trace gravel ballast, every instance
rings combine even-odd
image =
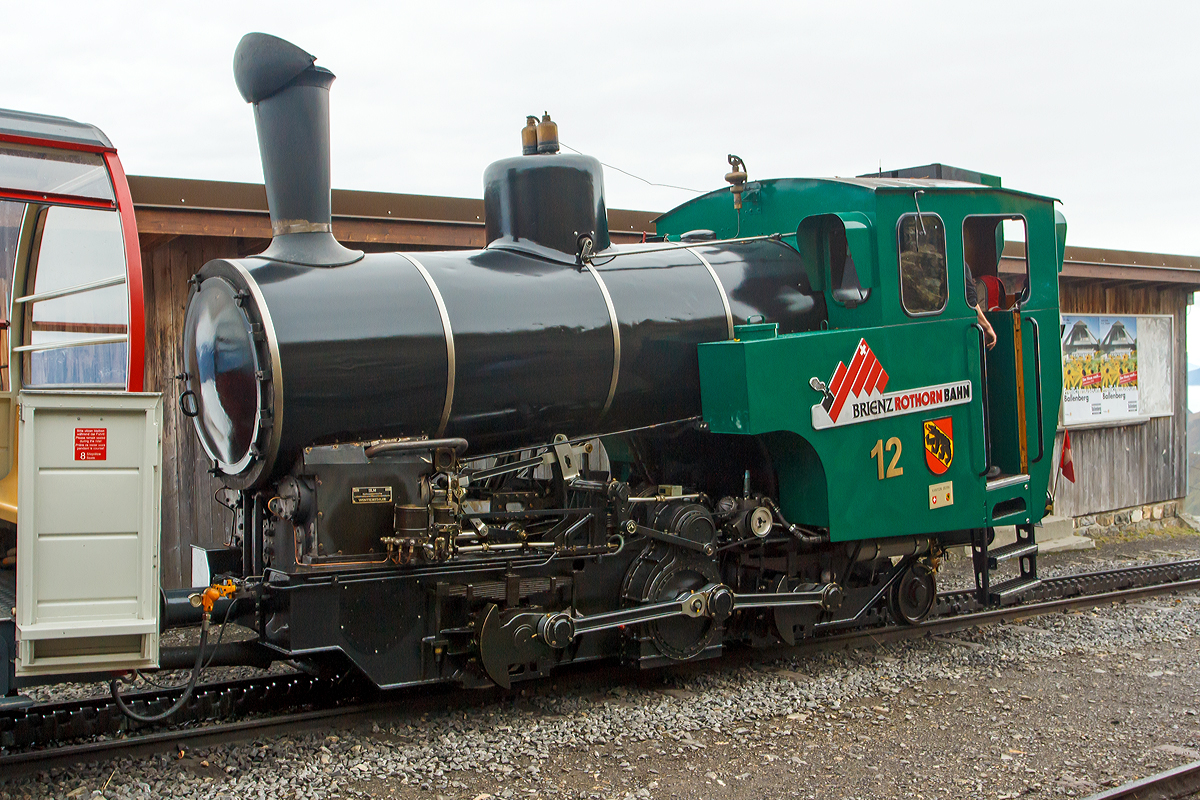
[[[710,671],[616,672],[612,685],[558,694],[553,679],[485,707],[412,718],[398,715],[353,729],[325,731],[91,765],[0,782],[0,799],[31,797],[291,797],[534,798],[637,798],[1074,797],[1200,758],[1200,689],[1196,688],[1200,596],[1185,594],[1067,614],[866,650],[820,653],[751,666],[710,662]],[[1155,549],[1190,557],[1200,546],[1196,537],[1159,535],[1042,562],[1082,572],[1081,558],[1164,560]]]

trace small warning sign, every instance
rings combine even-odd
[[[75,461],[96,461],[107,460],[107,428],[75,428],[74,437]]]
[[[931,510],[942,507],[953,505],[954,501],[953,494],[953,482],[949,481],[943,483],[933,484],[929,486],[929,507]]]

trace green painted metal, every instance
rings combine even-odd
[[[702,344],[698,349],[704,419],[713,432],[762,436],[778,471],[782,511],[794,522],[828,529],[834,541],[959,530],[1037,520],[1043,517],[1061,386],[1058,328],[1058,280],[1066,225],[1051,199],[995,187],[936,181],[881,179],[784,179],[748,183],[739,215],[727,191],[709,193],[669,212],[657,220],[658,231],[672,238],[688,230],[707,227],[723,237],[781,234],[799,250],[813,287],[824,292],[829,312],[828,330],[779,336],[759,325],[737,326],[734,340]],[[1030,292],[1019,310],[989,313],[999,341],[986,356],[991,460],[986,456],[980,332],[965,299],[963,219],[976,215],[1019,216],[1025,220]],[[897,227],[901,216],[918,211],[939,216],[945,226],[948,302],[939,313],[913,317],[901,307]],[[863,341],[888,375],[882,394],[848,398],[834,426],[821,404],[840,362],[849,366]],[[827,237],[831,225],[841,225],[865,296],[835,292]],[[926,421],[951,430],[953,457],[940,475],[926,462]],[[1006,476],[1024,472],[1029,478],[987,481],[987,467],[998,466]],[[941,483],[952,485],[952,504],[941,488],[935,508],[930,497]],[[1025,383],[1023,415],[1016,390],[1018,367]],[[890,399],[892,416],[873,416]],[[1027,444],[1024,464],[1019,445],[1022,424]],[[1014,353],[1018,331],[1023,353],[1019,366]],[[1040,354],[1041,375],[1036,371],[1034,349]]]

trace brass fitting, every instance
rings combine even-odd
[[[729,154],[727,158],[732,171],[725,175],[725,180],[731,184],[731,191],[734,196],[734,209],[739,212],[742,207],[742,195],[748,176],[744,162],[741,158],[733,154]]]
[[[527,118],[525,127],[521,131],[522,155],[529,155],[536,154],[538,149],[537,134],[538,121],[536,116],[530,115]]]
[[[239,589],[232,579],[227,579],[225,583],[211,585],[202,593],[196,593],[189,596],[189,602],[194,607],[202,608],[205,618],[210,615],[215,603],[219,599],[231,596]]]
[[[541,154],[553,154],[559,152],[558,126],[551,119],[549,113],[545,112],[540,123],[536,126],[537,146],[537,152]]]

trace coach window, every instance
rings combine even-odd
[[[1005,310],[1020,304],[1028,299],[1029,286],[1025,219],[1019,216],[968,216],[963,223],[964,274],[972,275],[978,305],[985,311]],[[970,307],[970,282],[967,282],[968,294],[966,301]]]
[[[934,314],[944,309],[948,300],[946,242],[943,221],[935,214],[906,214],[900,218],[898,230],[901,294],[901,300],[904,310],[912,316]]]
[[[124,388],[127,379],[128,305],[124,243],[118,212],[57,206],[44,209],[38,223],[31,265],[33,291],[14,302],[22,307],[24,329],[22,346],[13,349],[24,354],[24,385],[34,387],[62,386]]]
[[[58,195],[114,201],[113,187],[101,155],[70,150],[53,149],[3,142],[0,146],[0,175],[3,175],[4,188],[45,195]]]
[[[12,201],[0,200],[0,285],[0,340],[0,391],[10,391],[10,378],[8,362],[8,339],[10,332],[8,314],[11,298],[11,289],[22,222],[23,222],[26,204]]]

